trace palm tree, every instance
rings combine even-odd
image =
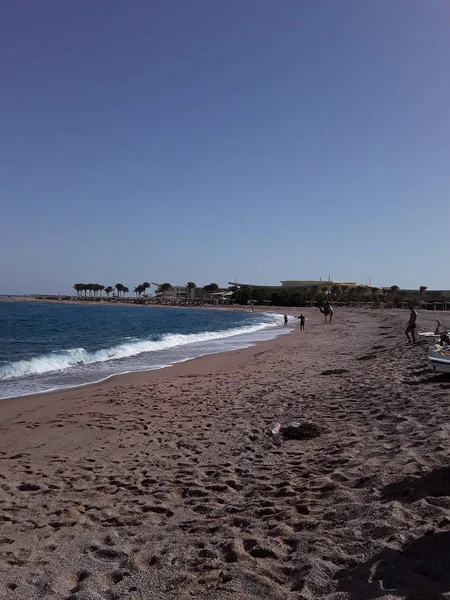
[[[310,288],[310,294],[311,306],[314,301],[316,296],[317,296],[319,289],[318,285],[312,285]]]
[[[101,296],[102,291],[105,290],[105,286],[101,284],[99,286],[98,284],[99,295]]]
[[[145,281],[141,284],[142,292],[143,293],[145,294],[147,289],[150,288],[150,283]]]
[[[205,294],[211,296],[211,294],[215,292],[218,288],[219,286],[215,283],[211,283],[202,287]]]
[[[419,299],[420,305],[419,303],[419,308],[421,308],[422,300],[424,292],[428,289],[427,286],[420,286],[419,291]]]
[[[349,286],[347,285],[343,285],[339,287],[342,293],[341,298],[343,301],[348,302],[348,295],[347,293],[349,289]]]
[[[82,288],[84,292],[84,293],[85,298],[87,294],[86,294],[89,289],[89,284],[83,284],[83,288]]]
[[[372,287],[371,290],[372,298],[372,302],[375,304],[377,304],[378,300],[378,296],[379,290],[377,287]]]
[[[122,292],[124,287],[123,284],[119,283],[116,283],[115,288],[117,291],[117,296],[120,297],[120,292]]]
[[[400,290],[399,293],[400,298],[402,303],[404,303],[406,302],[406,298],[407,292],[404,290]]]
[[[83,291],[84,287],[84,284],[80,283],[77,283],[73,285],[73,287],[76,291],[77,292],[77,296],[79,296],[81,291]]]
[[[166,292],[170,290],[172,287],[172,285],[171,284],[166,282],[167,283],[164,283],[159,286],[159,290],[161,293],[164,300],[165,300]]]
[[[339,295],[339,286],[335,284],[331,286],[330,295],[332,300],[336,300]]]
[[[109,298],[109,294],[113,291],[114,288],[112,286],[108,286],[105,288],[105,292]]]
[[[394,302],[394,300],[399,289],[399,286],[395,285],[392,285],[390,289],[390,293],[391,301]]]
[[[196,285],[194,282],[190,281],[186,283],[187,294],[187,298],[188,296],[189,300],[192,300],[193,291],[196,287]]]
[[[357,286],[356,289],[355,293],[356,299],[357,302],[361,302],[363,298],[363,294],[364,290],[363,286]]]
[[[356,287],[349,287],[347,294],[348,302],[350,303],[355,301],[356,299]]]

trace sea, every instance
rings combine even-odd
[[[283,326],[283,317],[273,313],[182,308],[162,308],[143,306],[131,306],[0,302],[0,399],[75,387],[101,381],[118,374],[138,371],[158,369],[205,355],[243,348],[288,332]]]

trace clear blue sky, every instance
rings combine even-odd
[[[441,0],[182,0],[152,1],[77,0],[26,0],[4,3],[0,23],[0,172],[0,293],[69,292],[74,282],[123,283],[131,288],[144,280],[225,284],[231,280],[274,285],[282,279],[333,278],[387,286],[450,288],[450,76],[450,4]]]

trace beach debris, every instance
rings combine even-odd
[[[333,375],[340,375],[350,372],[346,369],[342,368],[337,368],[339,369],[332,369],[326,370],[321,372],[320,375],[324,376]]]
[[[357,358],[355,360],[362,361],[370,360],[377,357],[376,353],[371,353],[364,355]]]
[[[324,431],[324,429],[314,423],[310,422],[298,423],[300,422],[294,422],[289,425],[282,428],[281,431],[281,436],[286,440],[305,440],[312,439],[321,435]]]
[[[277,422],[274,424],[270,431],[272,435],[276,436],[281,435],[279,436],[285,440],[305,440],[312,439],[319,436],[326,430],[312,422],[305,422],[293,421],[288,425],[281,426],[281,424]]]

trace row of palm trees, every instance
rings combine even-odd
[[[351,302],[363,302],[367,301],[378,302],[392,302],[405,301],[407,294],[406,290],[400,290],[399,286],[395,285],[385,288],[359,286],[353,287],[344,285],[340,286],[335,285],[329,286],[326,285],[322,286],[313,286],[311,289],[311,294],[314,298],[321,292],[329,296],[331,300]],[[420,286],[418,292],[419,298],[419,302],[422,302],[424,292],[428,289],[427,286]]]
[[[134,293],[140,297],[143,294],[145,294],[147,289],[150,288],[150,283],[148,282],[142,282],[144,283],[140,284],[134,288]]]
[[[96,297],[97,295],[101,296],[103,290],[108,297],[115,289],[117,293],[117,296],[124,295],[129,292],[129,288],[118,282],[114,287],[110,286],[106,286],[96,283],[90,283],[86,284],[82,283],[77,283],[73,285],[73,289],[77,292],[77,296],[83,295],[86,296],[89,291],[89,295]]]
[[[116,283],[114,287],[110,286],[104,287],[106,286],[96,283],[75,283],[73,287],[79,297],[83,295],[86,297],[89,291],[89,296],[101,296],[103,291],[105,292],[108,297],[115,290],[118,297],[122,296],[123,297],[130,292],[129,288],[120,283]],[[145,281],[134,288],[133,293],[140,297],[149,289],[151,285],[149,282]],[[167,293],[172,287],[171,283],[165,282],[157,286],[157,293],[165,297]],[[193,290],[197,288],[197,286],[194,282],[190,281],[185,285],[187,297],[191,299],[193,295]],[[203,291],[207,294],[213,293],[219,289],[219,287],[215,282],[207,285],[203,286]]]
[[[333,301],[354,302],[358,303],[370,301],[375,302],[393,302],[404,301],[406,297],[406,292],[399,289],[398,285],[394,285],[389,288],[383,288],[359,286],[355,287],[343,285],[327,285],[310,287],[311,300],[319,300],[328,297]],[[88,291],[90,296],[101,296],[103,291],[109,296],[115,289],[117,297],[123,297],[129,293],[129,288],[120,283],[116,283],[114,287],[106,286],[96,283],[77,283],[73,285],[78,296],[82,295],[87,296]],[[151,284],[146,281],[134,288],[133,292],[138,296],[145,295]],[[167,293],[172,287],[171,283],[166,282],[158,285],[157,292],[164,300]],[[218,290],[219,286],[215,282],[202,287],[205,296],[210,295]],[[193,291],[198,287],[194,282],[190,281],[185,284],[187,298],[191,300],[193,296]],[[424,292],[427,290],[427,286],[419,286],[419,302],[422,302]]]
[[[250,301],[262,304],[269,303],[275,306],[294,306],[323,305],[327,299],[337,305],[362,305],[371,304],[375,306],[382,304],[394,306],[400,306],[405,303],[417,304],[419,296],[421,304],[427,287],[422,285],[417,291],[417,298],[412,291],[401,290],[397,285],[386,288],[381,288],[366,286],[338,285],[324,282],[323,284],[318,284],[305,287],[294,288],[280,287],[263,287],[241,286],[237,288],[233,286],[228,289],[233,292],[233,300],[240,304],[246,304]]]
[[[215,292],[219,289],[218,283],[210,283],[210,284],[203,286],[202,289],[205,295],[210,295]],[[185,284],[186,292],[186,296],[188,299],[192,299],[194,289],[198,288],[195,282],[190,281]],[[158,288],[157,292],[162,294],[164,298],[167,291],[169,291],[172,287],[172,285],[168,283],[162,283]]]

